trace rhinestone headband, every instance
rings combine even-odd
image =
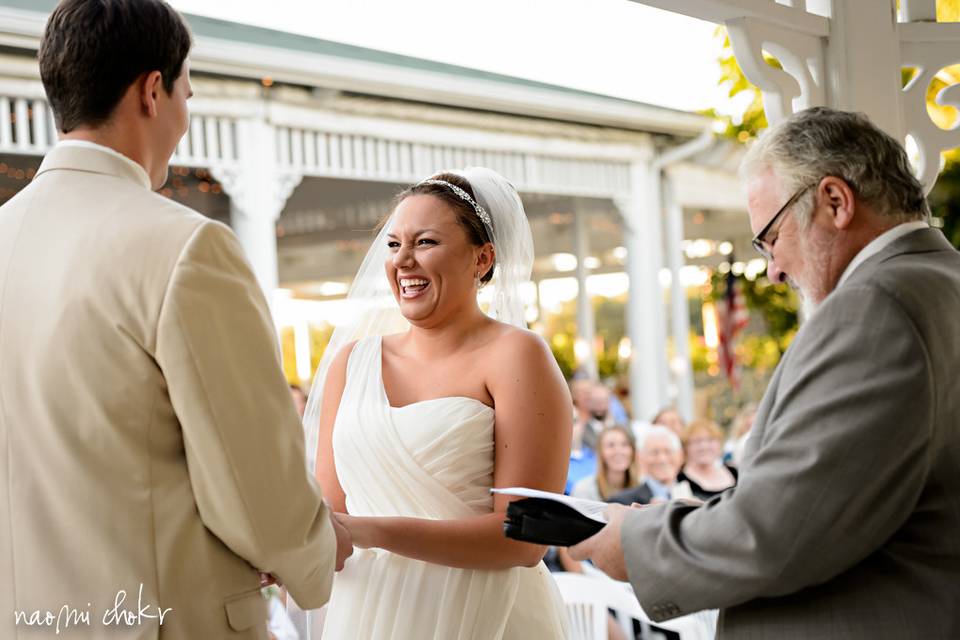
[[[431,179],[420,181],[417,185],[438,185],[446,187],[453,191],[457,196],[471,205],[482,222],[487,226],[488,230],[492,229],[492,219],[488,212],[471,197],[465,190],[454,184],[443,180]]]

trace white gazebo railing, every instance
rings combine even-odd
[[[460,168],[468,166],[486,166],[512,178],[520,191],[568,195],[612,197],[629,192],[629,161],[620,162],[559,157],[532,153],[426,143],[409,140],[397,140],[361,134],[337,133],[287,127],[276,127],[279,166],[287,170],[300,172],[307,176],[370,179],[401,183],[408,183],[424,178],[440,168]]]
[[[0,95],[0,152],[41,155],[47,151],[56,139],[55,127],[52,116],[45,99],[15,94]]]
[[[10,153],[42,156],[57,142],[57,129],[41,83],[37,81],[2,79],[0,83],[0,153]],[[190,126],[178,145],[172,159],[173,164],[195,167],[232,166],[238,162],[236,139],[236,116],[224,115],[215,102],[206,101],[200,103],[200,109],[192,109]]]
[[[238,163],[236,122],[235,118],[192,112],[190,124],[186,133],[179,143],[172,159],[172,163],[193,167],[230,166]]]

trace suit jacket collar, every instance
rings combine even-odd
[[[129,163],[105,151],[89,147],[57,145],[46,155],[38,171],[37,176],[49,171],[62,170],[77,171],[114,176],[121,179],[128,180],[151,190],[150,180],[145,171],[140,172]]]
[[[907,234],[895,240],[875,255],[871,257],[858,267],[856,271],[851,274],[846,282],[857,281],[867,277],[885,261],[900,255],[944,251],[956,251],[940,230],[932,227],[928,227]]]

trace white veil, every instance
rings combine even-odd
[[[534,255],[532,233],[520,198],[515,187],[497,172],[480,166],[447,172],[460,176],[469,182],[478,204],[489,213],[493,223],[486,228],[495,250],[495,265],[493,278],[488,284],[492,289],[492,298],[487,314],[500,321],[519,327],[525,327],[525,317],[521,286],[530,279]],[[347,295],[348,317],[341,318],[326,348],[314,378],[303,419],[308,470],[314,473],[319,434],[319,419],[325,379],[332,360],[350,342],[374,335],[385,335],[404,331],[409,325],[402,315],[384,271],[384,264],[389,255],[386,237],[392,226],[392,220],[388,220],[375,239],[361,265]],[[308,621],[294,605],[291,609],[291,615],[300,628],[301,638],[309,639]]]

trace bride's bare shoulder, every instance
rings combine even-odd
[[[508,327],[492,343],[489,357],[485,358],[487,387],[496,401],[508,401],[512,398],[539,398],[538,402],[528,406],[540,406],[541,402],[554,403],[562,407],[569,403],[567,386],[556,360],[546,341],[538,333],[515,327]]]
[[[346,369],[348,360],[358,340],[353,340],[342,346],[333,357],[331,361],[328,375],[341,377],[345,376]]]
[[[532,331],[503,323],[498,322],[494,332],[494,338],[490,341],[492,352],[500,356],[497,360],[501,362],[532,358],[538,361],[545,359],[549,362],[553,362],[552,354],[545,340],[538,334]]]

